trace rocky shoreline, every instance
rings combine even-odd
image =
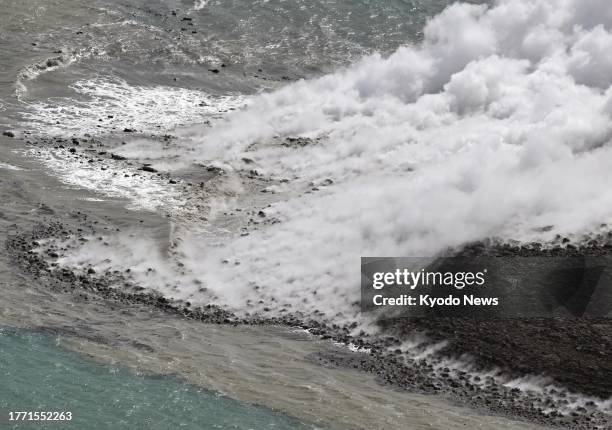
[[[137,287],[120,291],[113,287],[120,279],[120,274],[77,273],[52,263],[59,255],[51,248],[44,254],[33,251],[44,239],[79,235],[79,228],[99,229],[103,226],[89,222],[86,214],[73,213],[69,224],[49,220],[38,224],[30,231],[22,231],[9,237],[6,242],[6,250],[21,271],[53,291],[73,294],[74,300],[109,304],[116,307],[145,306],[154,308],[172,317],[187,318],[213,324],[267,324],[303,328],[315,336],[352,346],[356,349],[369,352],[324,353],[312,355],[310,360],[325,366],[347,367],[375,374],[380,383],[417,392],[442,395],[461,404],[467,404],[484,412],[498,414],[556,427],[582,429],[604,428],[610,424],[610,416],[600,411],[592,401],[563,414],[559,412],[574,400],[570,392],[535,393],[499,384],[493,377],[479,377],[477,373],[446,367],[444,357],[457,357],[467,353],[474,359],[473,364],[483,371],[497,365],[508,378],[528,374],[547,374],[575,391],[605,397],[610,388],[608,350],[610,340],[605,333],[610,323],[606,321],[515,321],[511,324],[506,321],[477,321],[445,319],[387,321],[382,324],[384,335],[374,336],[353,333],[353,328],[315,320],[299,313],[277,317],[254,316],[243,318],[216,306],[192,307],[190,303],[176,302]],[[449,345],[438,353],[438,359],[420,359],[401,355],[397,347],[415,331],[427,333],[433,343],[444,340]],[[571,349],[571,345],[579,341],[582,347]]]
[[[209,324],[279,325],[308,330],[312,335],[350,346],[357,351],[312,354],[309,359],[323,366],[353,368],[376,375],[379,382],[393,388],[443,396],[486,413],[494,413],[558,428],[587,429],[612,428],[612,410],[602,411],[594,399],[612,398],[612,321],[605,319],[590,320],[575,318],[492,320],[484,321],[451,318],[421,319],[394,319],[378,321],[382,333],[375,336],[355,332],[356,325],[339,325],[293,311],[274,318],[267,313],[241,317],[216,305],[197,307],[187,302],[174,301],[132,283],[121,273],[97,273],[93,268],[83,273],[57,265],[63,250],[40,246],[49,238],[85,238],[86,234],[104,234],[104,230],[115,231],[119,228],[112,218],[104,220],[77,207],[69,207],[62,211],[43,205],[35,208],[40,219],[35,225],[16,224],[5,241],[5,251],[19,271],[49,291],[70,295],[72,300],[120,309],[143,306],[172,318],[187,318]],[[126,136],[140,136],[141,130],[113,126],[123,122],[109,116],[97,120],[116,133],[117,141],[108,143],[88,135],[73,137],[41,139],[25,132],[22,142],[35,152],[39,147],[56,151],[60,160],[73,159],[96,170],[105,171],[112,165],[118,177],[147,178],[174,189],[179,193],[206,193],[210,182],[224,173],[214,166],[202,166],[203,172],[197,181],[183,180],[160,171],[145,161],[132,160],[112,151],[121,144],[121,132]],[[536,243],[526,245],[481,243],[468,246],[461,251],[463,255],[530,256],[612,255],[612,233],[598,233],[578,243],[559,235],[551,245]],[[188,40],[204,30],[184,11],[165,11],[166,30],[179,40]],[[293,81],[300,77],[286,70],[264,71],[254,64],[243,73],[258,83]],[[527,375],[548,377],[569,390],[548,387],[539,392],[524,390],[507,382]],[[244,171],[239,173],[261,189],[270,185],[270,179],[263,177],[251,166],[252,160],[244,159]],[[70,60],[58,49],[51,57],[34,65],[37,71],[51,70]],[[425,337],[420,350],[436,349],[432,355],[409,354],[402,346],[413,339],[415,332]],[[235,68],[224,58],[207,66],[207,74],[221,77]],[[196,197],[191,202],[193,210],[187,216],[205,220],[205,201]],[[249,234],[250,229],[276,220],[255,216],[239,234]],[[289,147],[300,147],[314,143],[309,139],[290,138],[278,144]],[[153,136],[163,146],[172,144],[173,136]],[[21,133],[7,130],[2,134],[11,140]],[[317,192],[319,187],[312,183],[306,192]],[[584,401],[574,392],[593,397]],[[83,36],[83,27],[75,35]],[[259,207],[252,212],[258,215]]]
[[[451,357],[469,353],[480,368],[498,367],[511,370],[517,373],[545,376],[574,391],[606,399],[612,397],[612,319],[599,317],[550,317],[482,319],[438,317],[434,318],[384,320],[379,322],[385,331],[401,337],[416,330],[425,330],[433,339],[448,341],[448,346],[439,352]],[[534,243],[522,245],[486,243],[470,244],[456,254],[465,257],[592,257],[609,256],[612,250],[611,237],[606,225],[601,225],[604,231],[573,242],[568,238],[557,236],[551,244]]]
[[[612,421],[609,411],[604,413],[592,399],[582,400],[576,393],[606,399],[612,395],[612,376],[610,321],[573,319],[492,321],[447,318],[380,320],[381,334],[374,336],[356,332],[356,324],[343,326],[296,312],[273,317],[266,313],[241,317],[215,305],[196,307],[187,302],[173,301],[133,283],[120,272],[97,273],[92,269],[84,273],[59,266],[56,261],[66,249],[58,249],[55,245],[41,246],[48,239],[81,239],[119,230],[113,218],[70,208],[61,216],[52,208],[41,206],[39,222],[29,227],[17,226],[6,240],[6,250],[19,270],[51,291],[71,294],[75,301],[120,308],[145,306],[172,317],[185,318],[215,324],[279,325],[308,330],[312,335],[350,346],[358,352],[313,354],[309,359],[321,365],[352,368],[375,374],[380,383],[415,392],[442,395],[457,403],[466,404],[485,413],[492,413],[555,427],[582,429],[606,428]],[[32,148],[47,148],[62,152],[90,166],[104,170],[111,164],[125,169],[125,175],[148,175],[184,192],[209,187],[207,183],[199,186],[157,171],[149,165],[126,159],[112,151],[112,145],[91,137],[83,139],[33,139],[27,143]],[[609,235],[601,234],[576,247],[563,237],[549,247],[536,244],[522,246],[482,243],[469,245],[459,252],[463,255],[551,256],[555,255],[609,254]],[[568,389],[547,388],[540,392],[519,389],[506,382],[527,375],[547,376]],[[409,354],[400,347],[417,332],[427,337],[422,348],[444,345],[426,357]],[[247,169],[243,174],[260,187],[267,185],[267,179]],[[224,174],[217,169],[205,169],[207,182]],[[469,367],[453,366],[458,357]],[[162,142],[171,142],[172,136],[162,136]],[[490,369],[497,369],[493,376]]]

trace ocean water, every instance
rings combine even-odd
[[[53,238],[31,252],[43,252],[49,243],[62,249],[54,264],[82,273],[125,273],[131,283],[195,305],[217,304],[241,315],[257,313],[273,316],[291,312],[337,324],[357,322],[357,330],[376,330],[358,311],[360,255],[433,255],[467,242],[482,239],[551,242],[557,234],[573,238],[607,231],[612,212],[612,185],[609,164],[612,135],[612,16],[606,0],[387,1],[177,0],[4,0],[0,6],[0,127],[23,139],[1,138],[2,234],[24,231],[39,220],[68,209],[95,215],[122,228],[67,238]],[[438,428],[450,428],[459,421],[468,426],[515,426],[421,399],[424,416],[415,409],[401,410],[406,398],[379,391],[370,383],[306,367],[304,349],[288,342],[265,342],[277,332],[227,332],[212,334],[205,329],[116,310],[88,307],[76,299],[47,292],[12,270],[5,255],[1,275],[5,285],[2,317],[9,326],[72,328],[77,338],[99,337],[107,341],[70,348],[117,365],[119,380],[105,379],[112,367],[93,364],[54,346],[50,337],[9,331],[1,336],[9,349],[8,358],[31,357],[41,379],[58,377],[40,385],[40,403],[46,405],[57,386],[72,391],[67,372],[73,367],[105,396],[124,396],[125,419],[141,420],[146,408],[160,409],[170,393],[176,393],[190,417],[218,408],[219,426],[243,425],[226,419],[254,416],[263,425],[294,425],[290,418],[269,412],[277,409],[311,423],[337,422],[340,427],[371,426],[385,417],[367,409],[372,403],[389,405],[393,416],[379,428],[400,428],[406,419],[425,429],[435,415]],[[224,378],[204,374],[207,333],[220,349],[211,355],[241,371]],[[189,387],[178,379],[141,377],[122,369],[121,362],[166,375],[170,368],[195,383]],[[265,381],[282,378],[266,367],[269,362],[289,365],[274,393],[265,396]],[[260,361],[231,361],[242,350],[239,341],[250,342]],[[145,355],[125,339],[139,339],[156,346]],[[69,363],[57,374],[43,353]],[[376,392],[376,398],[347,399],[344,392]],[[18,375],[24,361],[6,361],[7,373]],[[162,174],[146,176],[137,170],[146,162]],[[66,146],[37,144],[52,137],[65,139]],[[72,138],[80,139],[79,158],[68,150]],[[139,390],[152,399],[149,407],[133,395]],[[260,398],[270,409],[251,408]],[[90,412],[106,420],[107,409]],[[235,402],[211,393],[229,393]],[[102,159],[104,152],[122,156]]]
[[[264,408],[242,403],[195,386],[189,385],[171,376],[161,377],[137,374],[121,367],[99,364],[88,361],[76,353],[62,348],[55,337],[49,334],[0,328],[0,374],[2,378],[2,395],[0,399],[0,409],[4,414],[8,411],[72,411],[72,420],[61,422],[9,422],[4,415],[0,424],[2,428],[123,429],[168,429],[172,428],[195,429],[300,429],[315,428],[290,417]]]
[[[358,310],[351,304],[360,278],[353,266],[362,255],[435,255],[453,247],[482,239],[551,242],[557,234],[573,238],[607,230],[612,200],[609,166],[612,136],[611,64],[603,48],[612,40],[610,17],[603,3],[595,1],[529,1],[507,0],[488,5],[454,4],[426,24],[423,41],[403,45],[389,55],[375,53],[333,73],[289,85],[251,99],[249,105],[209,127],[195,126],[180,133],[193,151],[183,161],[220,165],[231,171],[254,169],[274,182],[267,191],[282,196],[264,211],[282,223],[219,243],[212,249],[185,242],[184,246],[198,249],[198,266],[204,268],[202,278],[212,285],[236,285],[240,292],[226,295],[229,304],[239,295],[254,300],[261,294],[284,299],[290,289],[294,304],[313,312],[318,309],[351,322]],[[290,146],[278,143],[285,138],[311,139],[310,144]],[[221,263],[226,260],[239,260],[239,268]],[[261,286],[253,295],[249,282]]]
[[[211,428],[204,423],[215,422],[218,428],[236,428],[244,417],[255,430],[272,423],[309,428],[355,429],[404,429],[407,422],[414,429],[494,428],[498,430],[537,429],[542,427],[461,407],[440,396],[428,396],[389,388],[378,383],[375,375],[355,370],[321,366],[308,358],[314,353],[347,353],[347,347],[311,335],[306,331],[277,326],[238,326],[209,324],[176,317],[142,306],[124,306],[111,302],[79,299],[70,293],[51,292],[21,274],[8,264],[4,254],[0,254],[0,285],[3,291],[0,306],[0,324],[3,328],[0,343],[2,349],[0,382],[11,389],[0,392],[0,407],[71,406],[79,420],[88,420],[86,427],[116,428],[115,423],[127,416],[131,424],[146,418],[144,411],[151,409],[187,410],[188,416],[183,418],[168,410],[164,422],[175,421],[189,424],[192,416],[200,417],[196,428]],[[60,190],[52,194],[64,200],[57,205],[71,204],[82,190]],[[109,203],[85,200],[79,207],[82,211],[89,205],[105,208]],[[219,414],[205,420],[202,416],[218,409]],[[12,216],[7,206],[3,206],[5,216]],[[110,406],[100,401],[109,397]],[[37,405],[32,406],[31,398],[37,399]],[[0,219],[0,227],[5,228],[5,221]],[[175,428],[173,422],[164,428]]]
[[[122,161],[100,168],[83,163],[60,147],[24,148],[24,156],[36,159],[68,185],[96,191],[102,199],[128,198],[127,207],[170,215],[172,252],[151,232],[133,230],[137,241],[109,235],[103,243],[113,243],[111,248],[97,249],[95,242],[62,258],[61,263],[78,269],[91,264],[101,271],[131,269],[135,281],[175,298],[206,305],[212,297],[198,295],[203,281],[222,306],[240,297],[269,306],[269,298],[277,302],[283,285],[292,285],[290,304],[298,302],[309,313],[322,305],[292,280],[296,279],[321,291],[319,297],[330,298],[324,285],[332,285],[340,299],[349,303],[354,280],[340,281],[341,273],[312,260],[297,264],[301,250],[283,252],[291,242],[327,250],[304,253],[330,262],[348,240],[347,246],[356,250],[355,235],[365,229],[337,209],[333,210],[353,232],[329,247],[334,240],[325,232],[341,230],[315,213],[308,215],[302,207],[325,207],[329,198],[350,209],[343,201],[354,198],[345,192],[351,177],[344,178],[347,168],[357,174],[369,154],[358,160],[347,153],[361,150],[334,144],[336,137],[320,121],[318,108],[343,130],[355,107],[341,105],[346,97],[332,89],[351,91],[354,77],[344,80],[337,70],[351,70],[366,61],[386,67],[382,58],[423,41],[426,22],[453,2],[446,0],[430,1],[400,0],[382,3],[369,1],[268,1],[148,2],[10,0],[2,4],[5,12],[1,18],[0,125],[33,138],[102,138],[106,149],[125,157],[129,163],[149,163],[188,182],[207,181],[205,166],[216,165],[229,169],[225,180],[207,186],[204,194],[194,195],[153,176],[126,175]],[[242,148],[260,138],[270,142],[287,137],[319,137],[327,134],[331,140],[317,149],[289,150],[283,155],[258,146],[245,155]],[[243,235],[248,218],[223,215],[234,209],[256,212],[271,205],[268,216],[292,221]],[[269,179],[269,189],[257,189],[230,159],[255,157],[254,171]],[[305,187],[335,180],[335,185],[311,196],[304,195]],[[218,264],[229,259],[244,262],[231,274]],[[370,90],[377,94],[377,81],[393,84],[392,79],[374,74]],[[260,285],[267,299],[244,292],[253,283]],[[256,246],[270,259],[252,265]],[[394,66],[408,83],[412,78],[401,70],[404,58]],[[281,276],[265,265],[282,264]],[[330,100],[317,99],[318,90],[333,96]],[[316,166],[337,166],[336,172],[312,168]],[[318,231],[307,244],[301,234]],[[277,121],[285,122],[290,129],[275,129]],[[149,265],[156,265],[158,277],[150,276]],[[300,224],[304,216],[318,227]],[[144,249],[161,250],[150,254],[143,261]],[[123,129],[136,129],[136,135],[124,135]],[[337,309],[350,318],[353,309]],[[222,283],[235,285],[231,289],[217,288]],[[261,163],[260,150],[270,156]],[[329,154],[319,161],[317,151]],[[160,137],[174,136],[160,145]],[[332,279],[316,278],[330,272]],[[330,87],[316,89],[325,80]],[[291,124],[298,115],[303,124]],[[254,126],[263,135],[251,135]],[[360,140],[377,129],[375,124]],[[233,311],[246,310],[240,303]],[[395,182],[396,172],[386,177]],[[240,134],[224,136],[227,130]],[[361,181],[369,181],[365,171]]]
[[[184,181],[176,188],[156,177],[124,176],[126,163],[114,162],[100,168],[69,156],[66,149],[47,148],[28,151],[70,186],[85,187],[109,198],[128,198],[129,206],[168,215],[172,226],[167,243],[135,226],[132,238],[108,233],[104,245],[92,240],[62,256],[60,263],[81,270],[91,265],[100,271],[131,270],[134,281],[171,297],[199,304],[219,303],[240,314],[267,308],[278,314],[290,305],[312,315],[319,310],[339,323],[360,319],[355,303],[359,281],[355,265],[361,255],[434,255],[470,241],[485,240],[549,243],[559,235],[577,239],[607,231],[612,197],[607,160],[612,133],[610,79],[611,66],[605,49],[610,41],[610,18],[600,1],[502,0],[495,2],[286,2],[130,2],[117,6],[73,0],[70,8],[32,0],[14,5],[3,36],[12,60],[6,62],[1,114],[8,125],[44,136],[100,136],[108,149],[136,164],[147,163]],[[150,275],[143,249],[160,250],[147,256],[157,266],[156,276]],[[224,177],[209,182],[205,172],[213,168],[223,169]],[[183,184],[207,182],[201,193],[190,191]],[[121,133],[126,127],[138,130],[137,135]]]

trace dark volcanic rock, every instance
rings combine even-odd
[[[142,166],[139,170],[145,171],[147,172],[156,173],[157,171],[157,170],[150,166],[146,165],[144,166]]]
[[[473,357],[477,366],[484,370],[496,367],[507,369],[518,376],[528,374],[548,376],[571,389],[583,393],[605,398],[612,396],[612,340],[606,333],[612,333],[612,322],[608,320],[553,319],[478,320],[454,318],[437,318],[433,319],[413,319],[389,320],[379,322],[385,332],[402,338],[412,335],[416,330],[425,332],[435,339],[449,341],[448,346],[439,352],[450,357],[459,357],[466,353]]]
[[[416,331],[425,332],[435,340],[447,340],[449,345],[439,353],[452,357],[458,357],[466,353],[472,356],[477,366],[483,369],[497,367],[514,372],[517,376],[527,374],[547,376],[575,391],[604,398],[612,397],[612,320],[604,318],[583,318],[573,317],[480,319],[438,316],[429,318],[405,318],[382,320],[378,322],[385,333],[401,338],[410,336]],[[596,256],[608,255],[610,250],[607,240],[586,242],[582,245],[567,247],[567,241],[559,240],[564,245],[546,247],[537,243],[519,246],[476,243],[465,247],[457,254],[462,256],[559,257]]]
[[[612,378],[610,373],[611,327],[609,321],[557,320],[516,320],[480,321],[457,319],[388,320],[380,322],[384,334],[375,336],[354,333],[357,325],[340,326],[326,321],[309,319],[298,312],[277,317],[269,313],[241,318],[215,305],[195,306],[191,303],[177,302],[128,283],[123,273],[74,273],[70,269],[60,268],[45,260],[44,255],[31,251],[50,237],[66,239],[84,226],[80,224],[71,227],[60,223],[41,224],[35,226],[31,232],[20,232],[7,237],[6,245],[14,265],[52,291],[72,293],[77,300],[119,307],[147,306],[171,317],[186,318],[217,324],[283,325],[308,329],[310,334],[352,346],[366,352],[352,352],[342,347],[312,354],[308,358],[313,362],[329,367],[342,367],[360,370],[374,375],[379,383],[423,393],[442,393],[449,398],[484,410],[563,428],[582,429],[609,428],[610,419],[588,404],[566,416],[559,414],[551,404],[551,413],[544,413],[541,401],[537,396],[497,384],[489,377],[470,378],[466,373],[447,368],[436,370],[430,361],[406,358],[398,347],[416,331],[427,331],[434,341],[449,340],[449,346],[441,353],[455,357],[467,352],[474,357],[477,365],[488,371],[493,364],[522,376],[526,373],[547,374],[578,391],[606,396]],[[147,352],[151,347],[143,344],[141,348]],[[88,218],[79,212],[81,221]],[[126,285],[120,289],[114,285]]]

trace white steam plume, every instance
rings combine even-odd
[[[313,80],[301,81],[251,100],[249,106],[213,127],[186,131],[198,161],[222,163],[233,168],[244,168],[243,158],[253,159],[255,168],[273,177],[291,179],[292,196],[266,211],[284,221],[246,236],[231,238],[216,246],[183,242],[194,260],[192,266],[207,286],[239,308],[238,302],[264,294],[303,310],[323,309],[330,314],[353,312],[352,302],[359,297],[359,256],[426,256],[465,242],[490,237],[542,241],[557,233],[577,235],[591,230],[612,216],[612,89],[612,11],[607,0],[500,0],[490,7],[456,3],[428,23],[420,45],[402,47],[387,58],[374,54],[339,72]],[[312,137],[311,145],[289,147],[278,144],[280,137]],[[310,182],[319,183],[329,178],[335,182],[314,193],[300,194]],[[221,260],[239,261],[241,265],[221,264]],[[539,227],[554,225],[544,234]]]

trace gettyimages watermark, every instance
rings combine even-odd
[[[612,318],[612,257],[455,257],[437,258],[415,257],[395,258],[361,257],[361,307],[363,312],[378,312],[381,317],[460,317],[483,318],[551,318],[555,317]]]

